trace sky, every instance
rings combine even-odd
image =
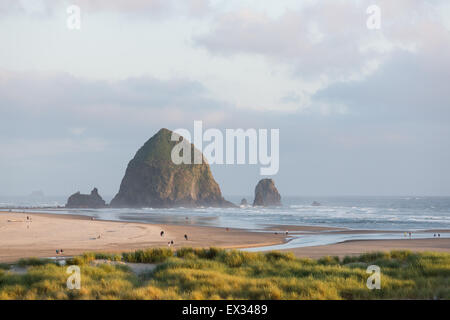
[[[282,195],[421,195],[450,196],[450,2],[442,0],[346,0],[277,0],[1,0],[0,5],[0,195],[25,195],[39,189],[48,195],[69,195],[77,191],[88,193],[95,185],[103,195],[114,195],[118,190],[127,165],[141,145],[161,128],[193,130],[193,120],[202,120],[204,128],[233,129],[280,129],[280,165],[278,173],[271,177]],[[213,174],[225,195],[252,195],[260,176],[259,165],[212,165]],[[371,4],[380,8],[380,29],[367,28],[367,20],[372,16],[365,11]],[[71,15],[66,9],[73,4],[80,8],[80,29],[68,29],[67,20]]]

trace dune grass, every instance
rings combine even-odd
[[[81,270],[81,290],[70,290],[66,288],[67,277],[66,266],[58,266],[53,262],[45,261],[41,264],[32,259],[22,260],[21,265],[28,265],[28,273],[23,275],[16,274],[0,269],[0,299],[450,299],[450,253],[412,253],[408,251],[395,251],[384,253],[374,253],[340,259],[336,257],[326,257],[316,260],[295,258],[292,254],[279,252],[253,253],[213,248],[207,249],[182,248],[175,252],[169,249],[148,249],[120,255],[91,253],[70,259],[67,263],[79,265]],[[152,272],[139,275],[134,274],[126,264],[105,264],[94,266],[90,263],[96,259],[140,263],[158,263],[158,267]],[[381,269],[381,290],[369,290],[366,286],[367,278],[371,275],[365,272],[368,265],[378,265]]]
[[[10,269],[10,265],[5,263],[0,263],[0,270],[8,270]]]

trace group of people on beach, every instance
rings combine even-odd
[[[407,237],[409,235],[410,240],[412,237],[412,232],[404,232],[404,236]],[[438,237],[439,239],[440,237],[440,233],[434,233],[434,238]]]
[[[174,245],[174,241],[172,240],[168,242],[168,247],[170,247]],[[160,232],[160,236],[163,237],[165,233],[163,230]],[[184,237],[187,242],[188,240],[188,235],[186,234],[184,234]]]

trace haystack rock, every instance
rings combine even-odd
[[[247,206],[248,204],[247,200],[245,199],[247,198],[243,198],[240,203],[241,206]]]
[[[272,179],[261,179],[255,189],[255,197],[254,201],[253,206],[281,206],[281,197]]]
[[[78,192],[74,194],[69,197],[66,206],[66,208],[102,208],[106,206],[105,202],[99,194],[97,188],[94,188],[91,192],[90,194],[82,194]]]
[[[188,144],[191,149],[192,164],[174,164],[171,158],[172,149],[184,138],[176,135],[179,141],[171,141],[172,131],[166,129],[162,129],[146,142],[137,152],[135,156],[129,163],[118,193],[111,202],[111,207],[151,207],[155,208],[168,207],[196,207],[201,206],[224,207],[235,206],[230,202],[226,201],[223,197],[219,186],[213,177],[209,166],[200,151],[195,148],[193,144]],[[194,155],[197,151],[201,158],[201,164],[194,164]]]

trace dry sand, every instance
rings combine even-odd
[[[264,233],[222,228],[174,225],[163,225],[136,223],[92,220],[88,217],[71,215],[60,215],[29,213],[0,212],[0,262],[12,262],[24,257],[55,257],[57,249],[63,249],[66,256],[74,255],[89,251],[106,252],[121,252],[152,247],[168,247],[168,242],[174,240],[174,248],[187,247],[208,247],[213,246],[227,248],[239,248],[279,244],[285,242],[285,234],[282,230],[296,233],[303,232],[312,232],[316,233],[327,232],[356,232],[339,228],[272,226],[270,232]],[[297,256],[315,258],[327,255],[336,256],[354,255],[374,251],[384,251],[396,249],[407,249],[413,251],[439,251],[450,252],[450,239],[435,239],[374,240],[352,241],[329,245],[288,249]],[[188,234],[188,240],[184,239],[184,234]],[[159,235],[164,230],[164,236]],[[27,216],[32,219],[27,221]]]
[[[174,249],[185,246],[194,247],[208,247],[213,246],[229,248],[247,247],[277,244],[284,242],[284,235],[279,235],[244,231],[236,229],[227,230],[222,228],[134,223],[92,220],[87,217],[68,215],[34,214],[26,213],[0,212],[0,262],[12,262],[24,257],[55,257],[57,249],[64,249],[64,255],[70,256],[89,251],[114,252],[129,251],[151,247],[168,247],[168,242],[174,240]],[[160,236],[160,231],[164,231],[164,237]],[[183,237],[187,233],[188,241]],[[27,220],[27,216],[31,218],[31,221]]]

